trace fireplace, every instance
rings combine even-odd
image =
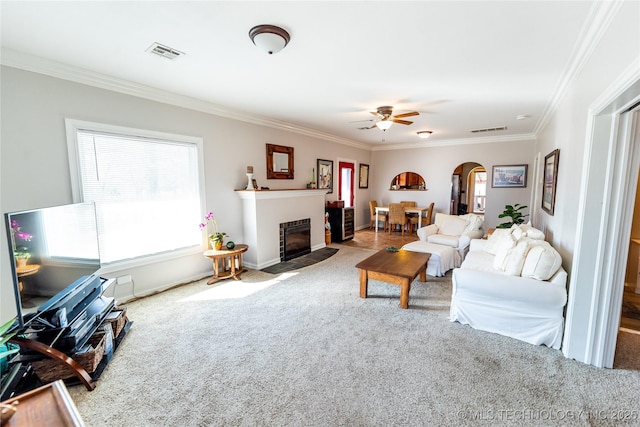
[[[311,252],[310,218],[288,222],[280,224],[280,261],[287,261]]]

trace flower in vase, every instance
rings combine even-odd
[[[213,225],[214,229],[214,233],[209,235],[209,239],[215,242],[223,242],[224,237],[228,235],[224,232],[219,232],[218,230],[217,223],[214,217],[214,212],[209,212],[205,217],[203,222],[199,224],[200,230],[206,230],[210,221]]]

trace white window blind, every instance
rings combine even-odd
[[[84,201],[94,201],[96,205],[101,260],[103,264],[146,256],[201,245],[202,236],[198,226],[200,220],[199,156],[198,144],[159,138],[152,138],[78,128],[76,138],[81,196]]]

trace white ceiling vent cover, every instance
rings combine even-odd
[[[174,60],[185,54],[177,50],[164,45],[160,44],[156,42],[151,45],[146,51],[151,53],[171,60]]]
[[[507,130],[507,126],[501,126],[503,127],[498,127],[482,129],[471,130],[470,132],[473,133],[479,133],[490,132]]]

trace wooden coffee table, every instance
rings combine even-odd
[[[360,292],[360,298],[367,298],[368,284],[369,279],[381,281],[401,286],[400,303],[400,308],[407,309],[409,304],[409,294],[412,282],[419,274],[421,282],[426,282],[426,266],[431,254],[401,250],[397,252],[391,252],[384,249],[355,265],[359,270]]]

